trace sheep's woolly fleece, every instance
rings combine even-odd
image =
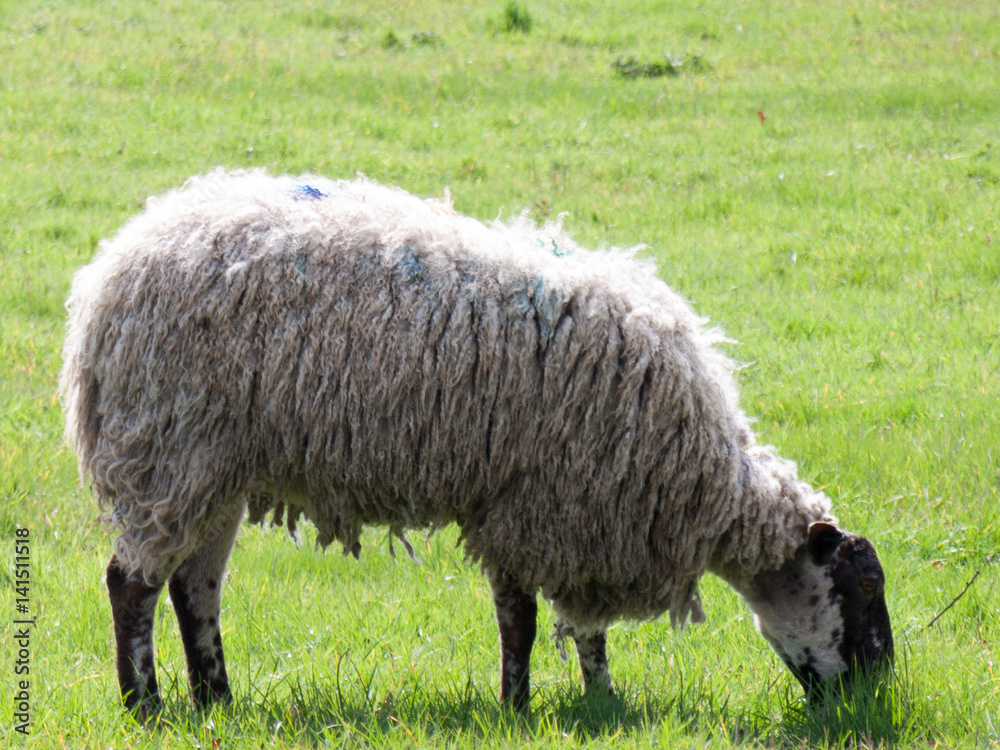
[[[675,624],[700,615],[696,582],[707,568],[751,571],[777,567],[801,545],[808,522],[828,517],[828,500],[795,479],[795,466],[758,445],[739,406],[728,360],[712,346],[722,338],[629,251],[588,252],[554,226],[537,227],[524,217],[488,226],[454,211],[449,201],[424,200],[365,180],[335,182],[311,175],[295,178],[215,171],[157,199],[123,228],[73,280],[61,383],[70,440],[97,496],[121,529],[115,550],[127,571],[141,570],[148,585],[161,584],[198,544],[221,507],[248,502],[251,520],[307,517],[316,524],[321,545],[336,539],[356,555],[363,524],[384,524],[396,531],[458,523],[467,554],[488,569],[509,571],[527,591],[541,591],[576,631],[601,628],[620,617],[644,619],[669,611]]]

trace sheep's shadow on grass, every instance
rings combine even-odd
[[[826,744],[836,747],[867,748],[872,747],[890,747],[904,744],[909,745],[920,738],[907,685],[897,678],[887,680],[875,676],[861,680],[840,692],[831,691],[813,701],[802,700],[792,704],[782,717],[779,726],[786,736],[795,737],[811,745]]]
[[[581,742],[617,736],[660,734],[676,737],[709,735],[736,744],[772,747],[816,746],[861,748],[897,746],[917,736],[907,710],[909,702],[898,685],[872,681],[815,702],[804,702],[793,689],[770,696],[758,705],[739,704],[738,697],[695,684],[662,695],[646,689],[620,688],[615,695],[583,691],[575,686],[550,685],[534,692],[531,712],[524,717],[499,704],[492,690],[471,680],[438,688],[424,684],[407,685],[396,693],[383,691],[372,683],[338,685],[336,679],[315,675],[291,677],[269,688],[236,698],[233,703],[204,712],[179,705],[167,708],[152,724],[185,736],[209,734],[223,741],[239,737],[247,727],[263,728],[276,739],[317,746],[329,744],[330,739],[380,745],[393,736],[408,738],[410,744],[426,744],[432,740],[459,736],[488,742],[541,739],[553,736],[572,737]]]
[[[843,695],[831,695],[817,702],[808,702],[795,690],[767,698],[757,706],[740,703],[737,696],[685,690],[662,696],[640,692],[629,698],[611,697],[595,698],[578,694],[575,699],[564,700],[551,707],[551,715],[558,717],[559,725],[582,740],[623,734],[663,731],[670,736],[681,738],[685,735],[719,737],[733,744],[768,747],[893,747],[910,734],[904,727],[905,721],[893,696],[883,688],[879,691],[853,690]]]

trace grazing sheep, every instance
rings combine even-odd
[[[294,526],[303,515],[316,525],[320,545],[336,540],[357,556],[362,525],[385,524],[401,539],[403,530],[458,524],[467,555],[482,565],[492,587],[500,633],[502,700],[526,710],[538,591],[551,602],[558,616],[557,636],[574,638],[586,685],[611,690],[605,647],[607,626],[618,618],[647,619],[669,612],[672,624],[703,619],[697,584],[706,569],[720,575],[746,598],[762,633],[806,688],[889,662],[893,647],[880,567],[872,544],[835,527],[827,498],[796,479],[795,466],[756,442],[738,402],[729,361],[712,346],[721,339],[654,275],[653,267],[618,251],[589,253],[552,226],[539,229],[523,218],[489,227],[454,212],[447,201],[424,200],[363,180],[344,182],[216,171],[149,203],[74,279],[61,382],[69,438],[99,500],[121,529],[107,573],[117,647],[118,676],[125,706],[147,710],[159,705],[151,627],[156,601],[166,583],[177,615],[194,695],[200,703],[229,697],[218,616],[222,577],[242,516]]]

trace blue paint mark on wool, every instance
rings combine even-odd
[[[299,201],[307,200],[308,201],[317,201],[327,197],[327,195],[318,189],[308,185],[298,185],[293,189],[292,194],[293,199]]]
[[[550,284],[543,278],[539,278],[530,292],[530,296],[541,338],[543,343],[548,343],[554,335],[556,328],[563,317],[569,300],[565,291],[556,286]]]
[[[511,312],[524,319],[533,320],[537,328],[540,344],[547,345],[551,340],[559,323],[564,317],[569,298],[566,292],[543,277],[537,277],[515,285],[507,289],[504,298],[505,303]]]
[[[536,238],[537,245],[544,250],[548,250],[551,243],[551,248],[550,252],[556,257],[562,258],[567,256],[571,252],[568,250],[560,247],[552,237],[542,237],[540,236]]]
[[[408,244],[404,244],[398,250],[394,259],[396,272],[397,276],[406,282],[410,282],[421,277],[424,270],[425,262],[420,256],[416,248]]]

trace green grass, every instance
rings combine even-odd
[[[1000,747],[1000,409],[1000,96],[1000,10],[987,0],[776,2],[416,2],[324,3],[39,2],[28,0],[0,12],[0,529],[7,541],[0,594],[0,728],[21,743],[37,747],[547,746],[786,747]],[[427,196],[450,190],[458,209],[484,219],[528,209],[539,221],[567,212],[566,226],[584,245],[647,245],[665,280],[736,339],[744,401],[760,432],[833,497],[841,522],[875,540],[885,567],[899,654],[896,682],[814,710],[799,704],[797,687],[759,637],[738,598],[715,579],[704,581],[709,623],[678,636],[663,622],[620,625],[609,636],[617,700],[582,695],[576,666],[561,662],[550,639],[535,646],[533,715],[527,720],[505,714],[496,703],[496,638],[488,589],[478,572],[465,566],[450,531],[417,543],[422,565],[389,559],[382,531],[368,533],[361,562],[290,545],[282,532],[245,529],[232,561],[222,612],[235,705],[203,715],[189,710],[182,650],[166,601],[156,631],[167,709],[158,727],[142,729],[118,711],[110,618],[101,575],[111,546],[61,438],[61,413],[54,393],[69,278],[147,197],[219,165],[348,177],[359,172]],[[11,735],[14,668],[13,534],[17,524],[32,534],[32,735]],[[696,59],[668,75],[625,77],[616,60],[653,72]],[[979,571],[980,577],[931,628],[926,627]],[[505,32],[514,11],[531,23]],[[551,614],[544,606],[540,633],[551,632]]]

